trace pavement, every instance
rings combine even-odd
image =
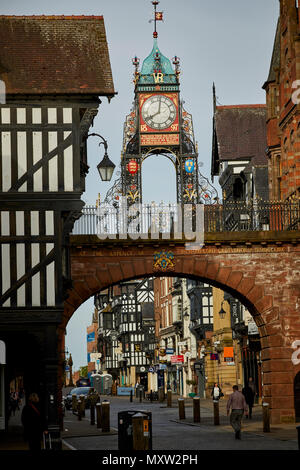
[[[177,400],[178,397],[173,395],[172,407],[167,407],[166,403],[152,402],[145,400],[141,403],[136,397],[131,403],[129,397],[101,397],[101,399],[108,399],[110,403],[110,417],[111,423],[110,432],[104,433],[94,425],[90,425],[89,410],[86,410],[86,415],[80,422],[77,416],[70,411],[66,411],[64,421],[64,429],[61,434],[64,451],[77,450],[118,450],[118,412],[123,411],[135,410],[137,411],[152,411],[153,450],[184,450],[188,449],[197,450],[293,450],[298,450],[297,424],[293,423],[289,424],[271,425],[270,433],[264,433],[262,423],[262,405],[256,405],[253,410],[253,415],[251,420],[244,417],[242,427],[242,441],[236,441],[226,413],[226,399],[220,400],[220,422],[218,426],[214,425],[213,410],[213,404],[211,399],[201,399],[201,423],[193,423],[193,401],[189,398],[185,398],[185,419],[179,419]],[[23,439],[23,429],[21,425],[21,409],[9,420],[9,433],[0,434],[0,450],[29,450]]]

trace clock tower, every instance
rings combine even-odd
[[[163,155],[170,159],[174,165],[176,174],[177,202],[181,204],[212,203],[213,196],[217,196],[217,192],[199,172],[197,148],[194,136],[192,117],[184,108],[180,96],[180,62],[177,56],[171,60],[163,55],[158,44],[157,21],[163,20],[163,13],[157,11],[158,1],[152,1],[154,8],[154,21],[153,46],[151,52],[145,59],[140,69],[140,61],[136,56],[132,60],[134,67],[134,102],[130,113],[126,118],[124,126],[123,142],[121,158],[121,177],[106,195],[105,201],[109,202],[122,196],[126,197],[129,206],[138,203],[142,203],[142,184],[141,171],[143,162],[146,158],[157,155]]]

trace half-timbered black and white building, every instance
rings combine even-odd
[[[99,326],[98,347],[103,357],[102,361],[103,369],[112,374],[119,377],[121,384],[135,384],[138,379],[147,389],[149,367],[153,362],[156,343],[155,338],[154,303],[153,278],[126,282],[111,288],[106,292],[95,295],[95,305],[99,310]]]
[[[0,106],[0,230],[1,240],[0,255],[1,259],[0,292],[0,338],[6,345],[6,394],[9,383],[15,374],[23,375],[26,393],[38,392],[51,429],[58,430],[59,419],[57,411],[58,390],[57,383],[58,372],[57,328],[61,321],[64,301],[71,283],[68,242],[70,232],[83,206],[81,195],[85,189],[84,182],[88,170],[86,141],[89,130],[101,102],[98,96],[114,97],[114,91],[103,17],[65,16],[0,16],[0,79],[5,83],[6,95]]]

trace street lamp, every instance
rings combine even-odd
[[[221,308],[219,312],[219,315],[221,319],[224,319],[226,315],[226,311],[223,309],[223,305],[225,301],[224,299],[221,304]]]
[[[110,181],[112,177],[114,171],[115,165],[109,158],[107,152],[108,145],[106,140],[100,135],[95,133],[92,133],[87,136],[87,138],[91,136],[96,136],[102,139],[102,140],[99,144],[99,146],[103,144],[105,152],[102,160],[97,166],[98,171],[102,181]]]

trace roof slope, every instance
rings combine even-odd
[[[5,82],[7,94],[66,94],[84,94],[111,95],[115,94],[103,16],[0,16],[0,78]]]
[[[275,73],[279,70],[280,66],[280,19],[278,19],[275,38],[274,43],[271,62],[270,67],[268,78],[266,82],[263,87],[264,89],[267,83],[277,80],[276,79],[277,73]]]
[[[216,138],[218,147],[218,156],[220,161],[240,159],[252,159],[252,163],[256,164],[265,164],[267,160],[265,151],[267,146],[266,133],[266,105],[240,105],[238,106],[220,106],[216,107],[215,116],[214,114]]]

